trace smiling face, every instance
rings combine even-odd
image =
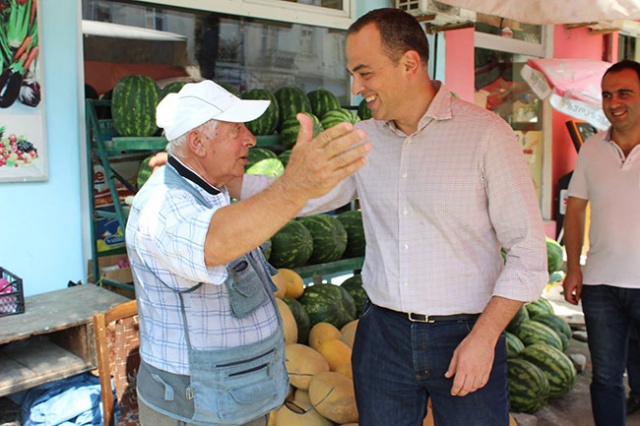
[[[374,24],[368,24],[359,31],[351,34],[347,37],[346,46],[347,69],[352,74],[352,94],[363,96],[375,119],[382,120],[394,120],[401,116],[401,109],[404,88],[403,84],[402,69],[399,61],[394,62],[383,49],[380,33]]]
[[[640,80],[637,73],[632,69],[623,69],[623,70],[606,74],[602,81],[602,105],[604,113],[609,120],[615,132],[625,132],[634,129],[640,128]]]

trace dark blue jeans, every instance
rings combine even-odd
[[[368,303],[360,319],[355,338],[352,359],[356,397],[360,426],[421,426],[427,411],[427,400],[431,396],[435,425],[504,426],[509,424],[509,407],[505,340],[503,332],[496,346],[494,363],[489,381],[485,387],[464,397],[450,396],[453,380],[444,377],[455,349],[469,333],[476,321],[451,321],[428,324],[411,322],[404,316]]]
[[[640,289],[628,289],[604,285],[584,285],[582,291],[581,296],[588,336],[588,342],[593,368],[593,374],[591,386],[591,397],[592,409],[596,426],[625,426],[626,418],[625,392],[623,378],[627,362],[628,342],[631,324],[640,327]]]
[[[636,399],[640,399],[640,337],[637,330],[633,327],[630,332],[627,362],[627,370],[628,382],[630,389],[630,396]]]

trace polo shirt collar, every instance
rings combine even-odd
[[[181,176],[190,181],[201,188],[208,193],[212,195],[216,195],[220,194],[220,190],[219,190],[204,180],[200,176],[190,169],[179,160],[172,156],[168,156],[168,162]]]

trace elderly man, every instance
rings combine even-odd
[[[164,130],[169,141],[167,165],[154,173],[135,198],[126,228],[126,243],[133,271],[140,318],[141,364],[138,376],[138,393],[141,422],[155,426],[192,424],[209,425],[266,425],[269,411],[281,405],[288,390],[288,380],[284,363],[284,344],[281,324],[274,298],[270,268],[257,247],[295,216],[308,200],[325,194],[340,181],[362,167],[371,144],[362,141],[365,133],[346,123],[331,129],[312,140],[311,120],[300,115],[301,130],[285,174],[262,193],[232,205],[227,185],[243,174],[249,148],[257,142],[243,123],[259,117],[267,108],[268,101],[241,100],[211,81],[185,85],[178,94],[169,94],[157,107],[157,122]]]

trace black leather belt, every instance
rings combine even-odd
[[[378,307],[393,313],[398,314],[403,316],[412,322],[426,323],[430,323],[450,321],[463,321],[474,320],[478,318],[480,314],[466,314],[444,315],[427,315],[416,313],[411,313],[401,312],[382,307],[375,305]]]

